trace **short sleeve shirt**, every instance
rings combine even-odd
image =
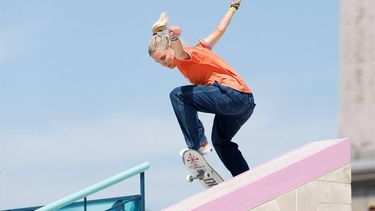
[[[210,46],[201,39],[198,44],[193,47],[189,46],[184,46],[184,50],[186,50],[191,57],[185,60],[180,60],[175,57],[174,61],[177,67],[180,71],[192,84],[197,85],[212,85],[215,81],[224,86],[227,86],[239,91],[247,93],[251,93],[251,91],[244,81],[240,77],[230,65],[223,59],[212,51]]]

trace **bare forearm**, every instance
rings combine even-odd
[[[181,60],[187,59],[189,56],[189,54],[184,50],[181,42],[179,38],[179,37],[181,33],[181,27],[177,26],[172,26],[168,28],[169,32],[168,31],[170,41],[171,43],[171,47],[174,51],[174,53],[175,57]]]
[[[228,11],[219,23],[216,29],[218,31],[224,33],[230,23],[235,12],[232,10],[228,10]]]
[[[176,57],[181,60],[187,59],[189,56],[183,48],[182,44],[180,40],[181,39],[176,39],[178,40],[171,41],[171,46],[174,51],[175,57]]]
[[[238,0],[234,3],[236,3],[235,8],[232,8],[233,3],[230,8],[221,20],[213,32],[207,36],[204,40],[212,47],[218,42],[225,32],[231,21],[239,6],[239,0]]]

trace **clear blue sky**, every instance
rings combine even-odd
[[[183,31],[182,39],[189,45],[194,45],[198,39],[203,38],[211,32],[228,9],[230,2],[225,0],[197,1],[150,1],[90,0],[40,1],[1,0],[1,54],[0,166],[0,209],[22,207],[46,204],[148,160],[152,166],[146,174],[147,210],[158,210],[201,190],[200,184],[188,184],[184,180],[187,173],[177,152],[185,146],[184,141],[170,104],[169,93],[174,87],[189,84],[177,70],[164,69],[148,56],[147,47],[151,34],[151,27],[162,11],[167,11],[170,17],[170,24],[179,24]],[[253,167],[310,141],[337,138],[338,124],[339,33],[339,2],[322,0],[310,1],[244,0],[226,33],[213,50],[227,60],[245,80],[254,92],[257,107],[252,117],[235,138],[249,164]],[[132,194],[138,191],[138,179],[133,179],[92,197],[99,198]],[[214,152],[206,157],[226,179],[231,177]],[[201,114],[209,138],[213,115]]]

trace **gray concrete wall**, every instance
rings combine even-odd
[[[375,0],[341,0],[340,35],[340,102],[339,125],[340,137],[350,137],[352,141],[352,156],[354,160],[361,159],[375,158]]]
[[[347,165],[329,173],[328,174],[308,183],[301,186],[290,192],[284,194],[257,207],[248,211],[352,211],[351,186],[350,187],[351,179],[351,175],[350,164]]]

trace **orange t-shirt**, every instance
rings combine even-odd
[[[180,60],[175,57],[174,61],[177,67],[180,71],[192,84],[197,85],[209,85],[214,83],[215,81],[224,86],[227,86],[239,91],[247,93],[251,93],[251,91],[244,81],[240,77],[229,64],[216,54],[211,51],[211,47],[203,41],[199,41],[197,45],[193,47],[189,46],[183,46],[190,56],[190,58],[185,60]]]

